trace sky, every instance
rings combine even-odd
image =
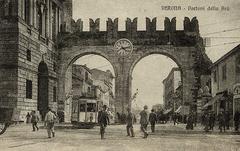
[[[207,37],[211,39],[211,43],[210,47],[206,47],[206,53],[210,59],[214,62],[222,56],[240,43],[240,0],[73,0],[73,17],[75,20],[81,18],[83,21],[83,30],[88,31],[89,29],[89,25],[88,21],[90,17],[94,19],[100,18],[100,30],[105,31],[106,29],[106,22],[107,18],[119,18],[119,30],[125,30],[125,19],[128,17],[132,19],[138,16],[138,30],[145,30],[145,18],[148,17],[150,18],[157,17],[157,30],[163,29],[163,22],[165,17],[170,17],[168,18],[177,17],[177,29],[183,29],[183,20],[185,16],[190,18],[197,16],[200,28],[200,33],[202,37]],[[177,66],[173,61],[165,56],[159,55],[151,55],[141,60],[135,67],[133,73],[133,86],[132,90],[133,94],[138,87],[139,91],[137,101],[139,106],[146,104],[150,106],[158,103],[162,103],[162,94],[163,88],[162,81],[169,73],[172,67]],[[99,68],[103,70],[109,69],[113,71],[112,67],[108,61],[98,56],[92,55],[90,56],[83,56],[76,62],[79,64],[86,64],[91,68]],[[188,6],[195,7],[195,6],[200,7],[204,6],[207,10],[207,7],[212,6],[221,8],[222,6],[230,8],[227,10],[217,10],[219,11],[212,10],[192,11],[188,10]],[[182,10],[178,11],[170,11],[162,10],[162,6],[181,6]]]

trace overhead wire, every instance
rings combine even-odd
[[[200,28],[205,27],[206,27],[214,25],[221,23],[229,22],[232,21],[233,22],[240,21],[240,18],[234,18],[232,19],[222,20],[218,22],[211,23],[200,25],[202,27]]]
[[[219,31],[208,33],[203,34],[202,36],[210,35],[219,33],[223,33],[237,30],[240,30],[240,27],[236,28],[230,29]]]
[[[236,41],[234,42],[222,43],[209,46],[205,46],[208,47],[213,47],[217,46],[228,45],[238,43],[240,43],[240,41]]]

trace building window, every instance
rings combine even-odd
[[[53,2],[52,7],[52,38],[55,42],[56,36],[56,12],[57,14],[56,10],[56,6]]]
[[[240,74],[240,54],[236,59],[236,74]]]
[[[26,80],[26,98],[31,99],[32,99],[32,81],[30,80]]]
[[[31,50],[27,49],[27,60],[30,61],[31,61]]]
[[[226,80],[227,77],[226,72],[226,63],[222,68],[222,79],[225,80]]]
[[[213,78],[214,82],[217,82],[217,74],[216,69],[213,73]]]
[[[27,24],[30,24],[30,0],[26,0],[24,1],[25,7],[24,11],[25,11],[24,13],[25,17],[24,15],[25,21]]]
[[[53,102],[56,102],[57,98],[56,93],[56,87],[53,87]]]
[[[88,94],[90,94],[91,90],[89,86],[87,92],[88,90]]]
[[[56,65],[56,62],[53,62],[53,71],[56,72],[56,67],[57,69]]]

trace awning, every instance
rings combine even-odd
[[[203,106],[202,109],[205,109],[209,106],[213,105],[216,101],[221,99],[223,96],[223,94],[217,94],[217,95],[213,97],[210,101]]]
[[[172,108],[168,109],[163,112],[163,114],[167,114],[172,111]]]
[[[180,113],[182,109],[182,106],[179,106],[177,110],[176,109],[175,113]]]

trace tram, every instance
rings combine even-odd
[[[72,112],[71,121],[74,127],[79,128],[84,128],[88,129],[92,128],[97,124],[98,120],[98,112],[102,105],[102,101],[97,100],[93,98],[74,98],[72,102]]]

